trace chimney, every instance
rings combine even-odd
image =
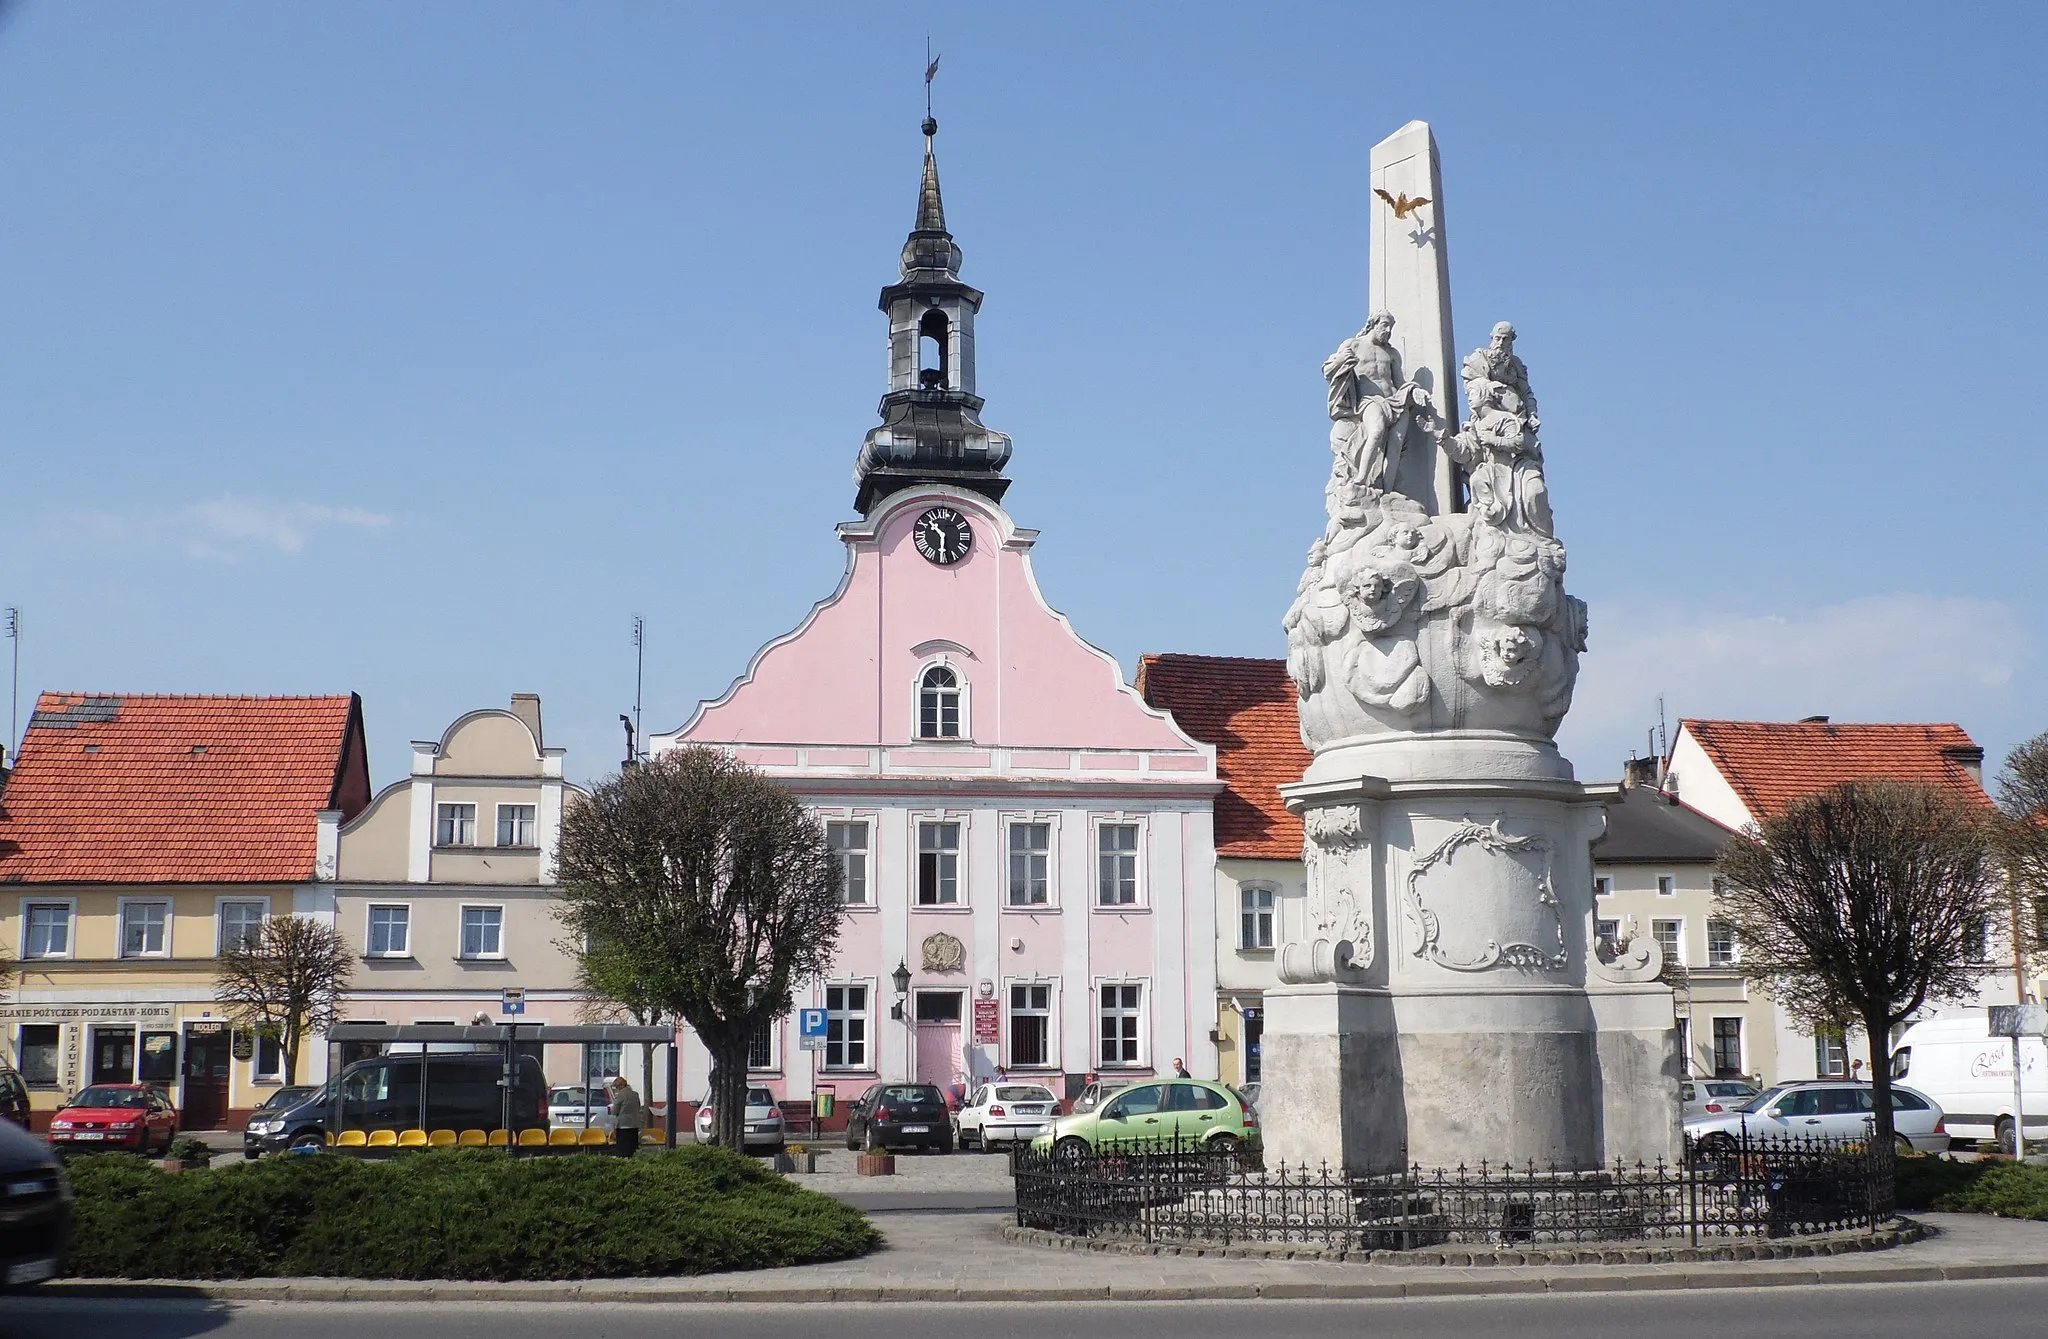
[[[1623,783],[1626,788],[1634,788],[1640,786],[1656,787],[1658,780],[1659,760],[1655,758],[1640,758],[1632,757],[1625,762]]]
[[[540,749],[544,744],[542,731],[541,702],[539,695],[530,693],[513,693],[510,700],[510,711],[528,726],[534,737],[536,748]]]
[[[1941,748],[1942,755],[1959,766],[1970,775],[1980,788],[1984,785],[1982,768],[1985,752],[1981,746],[1971,745],[1953,745]]]

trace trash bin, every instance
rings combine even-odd
[[[835,1094],[829,1091],[820,1091],[814,1094],[814,1114],[816,1118],[822,1120],[831,1118],[834,1114]]]

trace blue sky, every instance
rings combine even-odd
[[[1679,715],[1959,720],[1994,756],[2044,728],[2041,555],[2048,452],[2026,434],[2041,407],[2048,121],[2038,102],[2039,6],[1190,6],[143,5],[22,2],[0,29],[0,602],[24,607],[23,690],[363,692],[379,785],[460,711],[536,690],[577,777],[611,767],[633,690],[630,616],[648,619],[646,724],[672,729],[838,581],[853,456],[883,388],[883,320],[874,305],[914,212],[926,24],[942,57],[937,106],[948,217],[986,302],[978,332],[986,420],[1016,438],[1009,509],[1041,532],[1037,572],[1050,600],[1129,667],[1147,650],[1283,655],[1279,623],[1320,516],[1327,451],[1320,360],[1363,320],[1368,148],[1411,117],[1432,121],[1441,146],[1459,347],[1512,318],[1543,409],[1552,499],[1594,634],[1563,743],[1585,777],[1613,776],[1665,702]]]

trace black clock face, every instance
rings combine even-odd
[[[913,527],[914,542],[917,550],[927,560],[940,565],[950,565],[967,556],[972,544],[973,533],[966,517],[954,508],[941,506],[929,509],[918,518]]]

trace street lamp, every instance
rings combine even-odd
[[[891,1019],[898,1021],[907,1021],[906,1004],[911,975],[906,962],[899,961],[899,967],[890,975],[896,996],[891,1009]]]

